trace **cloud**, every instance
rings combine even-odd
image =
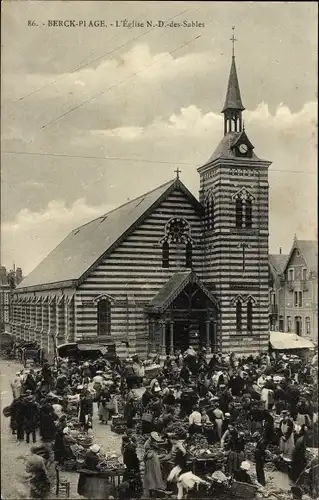
[[[28,209],[24,209],[20,211],[12,222],[7,222],[2,225],[2,237],[5,242],[2,248],[3,258],[3,262],[10,263],[14,260],[17,265],[21,267],[26,274],[30,272],[62,239],[73,229],[93,219],[98,216],[111,210],[114,206],[108,205],[94,206],[88,205],[84,198],[78,198],[69,208],[63,200],[54,200],[50,201],[45,209],[37,212]]]

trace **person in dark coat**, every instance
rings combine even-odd
[[[126,467],[126,471],[129,475],[134,474],[140,474],[140,465],[139,460],[137,456],[136,449],[136,444],[127,436],[123,436],[122,442],[122,446],[123,462]]]
[[[32,434],[33,443],[36,443],[36,431],[38,427],[39,423],[39,406],[36,402],[34,397],[32,394],[26,396],[24,400],[23,406],[24,424],[26,438],[26,442],[30,444],[30,434]]]
[[[151,402],[154,397],[150,389],[150,386],[147,386],[144,393],[143,392],[142,399],[142,406],[145,407]]]
[[[56,426],[55,421],[57,420],[57,416],[55,414],[52,405],[47,402],[40,407],[40,414],[39,423],[40,435],[43,442],[49,442],[54,441],[56,432]]]
[[[267,444],[265,439],[263,435],[258,434],[256,435],[257,441],[257,442],[255,450],[255,458],[256,474],[258,483],[262,485],[263,486],[265,486],[266,482],[265,478],[264,467],[266,455],[266,452]]]
[[[306,444],[307,426],[303,425],[298,435],[292,455],[292,459],[290,475],[291,480],[295,483],[298,479],[305,468],[307,464],[306,455]]]
[[[229,412],[229,403],[231,403],[233,399],[231,392],[227,387],[222,393],[219,398],[219,407],[223,413],[225,413]]]
[[[135,412],[135,407],[134,400],[130,399],[126,402],[124,409],[124,418],[126,422],[126,426],[130,429],[132,429],[134,425],[134,418],[136,411]]]
[[[66,427],[67,423],[66,415],[62,415],[58,421],[56,425],[55,439],[54,444],[54,458],[57,463],[60,464],[63,462],[64,458],[64,451],[63,436],[64,438],[63,429]]]
[[[169,389],[169,391],[164,395],[162,399],[162,403],[165,405],[172,406],[174,406],[176,402],[174,394],[172,390],[173,389]]]
[[[275,444],[276,440],[276,435],[274,425],[274,419],[270,412],[268,410],[264,410],[263,430],[263,434],[267,443],[268,444],[273,443],[271,444]]]
[[[37,387],[37,384],[35,379],[33,370],[29,370],[31,371],[28,373],[23,385],[25,392],[29,391],[33,394],[35,391]]]
[[[88,428],[88,425],[92,418],[93,412],[93,400],[88,390],[84,389],[80,396],[79,410],[79,421],[84,428]]]
[[[24,396],[20,396],[16,399],[15,399],[11,405],[11,424],[12,432],[14,435],[16,430],[17,440],[20,441],[24,441],[24,431],[25,433],[24,424]]]
[[[183,366],[180,372],[180,377],[184,382],[185,384],[189,384],[190,380],[191,374],[190,370],[186,364],[183,364]]]
[[[48,390],[50,390],[51,389],[53,385],[53,381],[52,370],[47,360],[45,360],[42,368],[41,373],[43,384],[41,385],[47,386]]]

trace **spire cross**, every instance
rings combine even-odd
[[[235,55],[235,43],[237,40],[234,35],[235,26],[232,26],[233,33],[231,39],[230,39],[232,42],[232,54],[234,58]]]
[[[182,171],[177,167],[177,169],[173,171],[176,173],[176,178],[179,179],[179,175]]]

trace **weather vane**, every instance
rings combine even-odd
[[[232,30],[233,32],[232,36],[230,40],[232,41],[232,54],[234,58],[235,55],[235,43],[237,40],[234,35],[235,26],[232,26]]]

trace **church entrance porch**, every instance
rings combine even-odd
[[[149,350],[155,350],[162,355],[173,355],[176,350],[184,351],[191,346],[195,348],[205,347],[209,354],[219,349],[218,320],[218,304],[216,299],[200,281],[198,277],[191,271],[174,274],[150,303],[147,309],[149,320]]]

